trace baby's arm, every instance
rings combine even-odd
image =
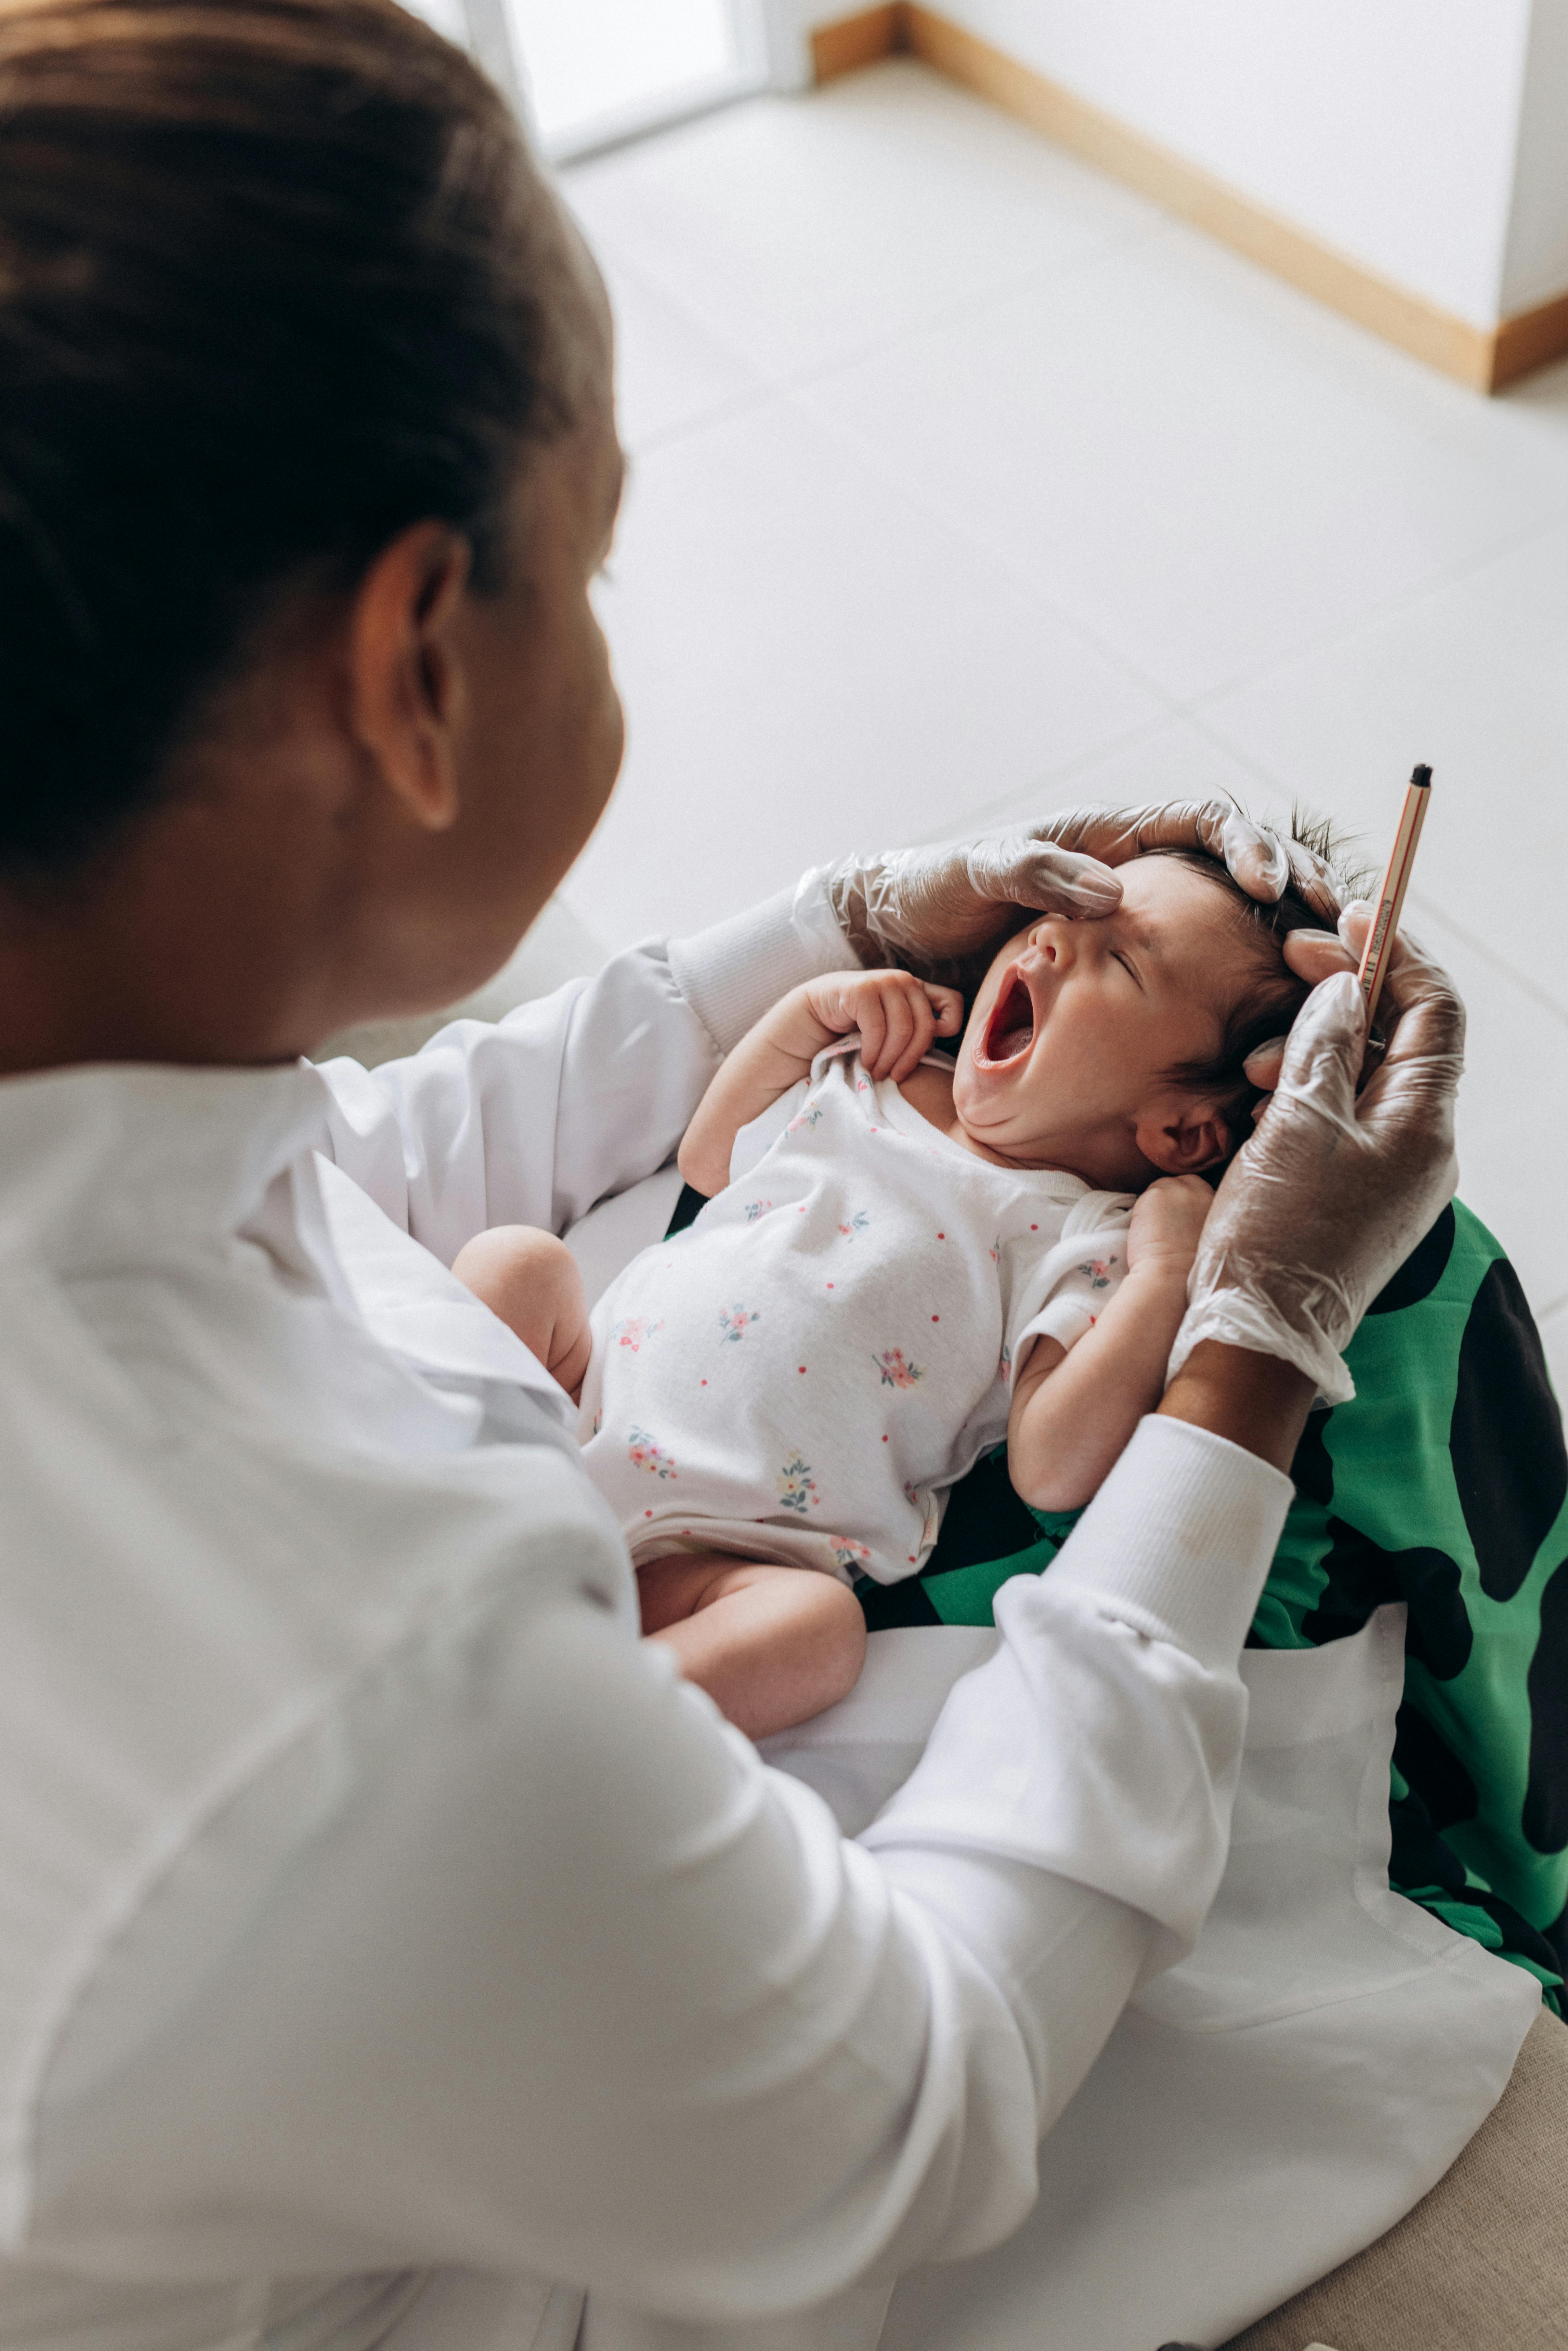
[[[1199,1177],[1190,1176],[1159,1180],[1139,1197],[1126,1233],[1127,1275],[1095,1323],[1068,1354],[1055,1339],[1038,1337],[1015,1384],[1009,1416],[1008,1464],[1012,1483],[1025,1502],[1039,1510],[1069,1510],[1088,1503],[1124,1448],[1141,1418],[1155,1408],[1164,1392],[1168,1358],[1186,1307],[1187,1279],[1214,1194]]]
[[[955,1035],[962,1023],[962,998],[955,990],[919,981],[906,972],[884,969],[838,973],[814,979],[782,998],[732,1051],[710,1084],[683,1140],[678,1158],[681,1175],[694,1188],[711,1197],[728,1185],[731,1155],[737,1134],[809,1072],[816,1055],[837,1039],[859,1029],[862,1061],[872,1078],[902,1080],[916,1068],[936,1035]]]

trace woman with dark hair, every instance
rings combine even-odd
[[[589,835],[619,767],[622,718],[588,592],[612,531],[621,479],[602,291],[497,96],[462,56],[382,0],[25,0],[0,12],[0,2118],[4,2131],[0,2337],[52,2346],[570,2346],[592,2288],[586,2341],[659,2341],[667,2324],[782,2345],[809,2307],[836,2295],[835,2342],[871,2340],[897,2273],[998,2241],[1030,2206],[1037,2147],[1142,1978],[1191,1947],[1223,1865],[1244,1702],[1237,1659],[1291,1489],[1284,1476],[1322,1366],[1448,1196],[1460,1014],[1439,974],[1405,956],[1389,1061],[1356,1100],[1364,1029],[1349,981],[1329,977],[1299,1022],[1276,1103],[1219,1194],[1184,1335],[1185,1366],[1047,1579],[1001,1598],[998,1652],[943,1713],[924,1765],[858,1845],[641,1646],[625,1552],[581,1474],[552,1382],[444,1270],[486,1225],[569,1222],[667,1162],[720,1056],[778,993],[852,955],[961,972],[1026,905],[1103,913],[1120,895],[1111,865],[1156,841],[1204,842],[1276,896],[1285,853],[1218,808],[1083,813],[1006,842],[846,862],[695,939],[650,945],[492,1029],[469,1023],[379,1072],[299,1060],[341,1024],[449,1001],[502,963]],[[1301,950],[1314,978],[1346,960],[1332,939]]]

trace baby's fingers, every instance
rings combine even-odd
[[[922,1036],[929,1037],[930,1013],[923,992],[916,984],[887,994],[882,1001],[886,1019],[885,1040],[878,1066],[873,1071],[878,1079],[891,1076],[896,1081],[916,1064],[925,1048]]]
[[[902,1002],[900,1009],[907,1018],[907,1028],[899,1029],[899,1052],[890,1062],[889,1073],[896,1082],[901,1082],[917,1067],[931,1045],[936,1030],[937,1018],[925,988],[912,991]]]
[[[881,994],[868,989],[862,994],[856,1005],[857,1021],[860,1039],[860,1056],[868,1072],[874,1078],[882,1074],[881,1065],[887,1036],[887,1018],[885,1002]]]
[[[932,983],[923,983],[924,994],[934,1017],[934,1034],[943,1036],[956,1036],[962,1028],[964,1018],[964,999],[959,990]]]

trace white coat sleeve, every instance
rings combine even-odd
[[[621,2304],[722,2329],[998,2241],[1030,2208],[1039,2136],[1112,2025],[1153,1937],[1175,1951],[1194,1936],[1222,1866],[1246,1704],[1236,1661],[1289,1498],[1288,1481],[1232,1446],[1172,1421],[1147,1421],[1046,1579],[1006,1590],[998,1658],[954,1691],[921,1768],[861,1844],[847,1844],[813,1792],[767,1768],[658,1651],[570,1593],[518,1607],[519,1581],[498,1573],[392,1656],[220,1809],[221,1833],[172,1866],[75,2002],[39,2114],[30,2247],[106,2275],[329,2274],[433,2262],[541,2273]]]
[[[320,1065],[331,1098],[322,1148],[401,1226],[447,1264],[477,1230],[509,1221],[562,1230],[601,1200],[667,1164],[721,1059],[779,995],[816,974],[853,961],[811,877],[799,888],[683,941],[653,940],[616,956],[595,978],[575,981],[493,1023],[462,1019],[447,1025],[417,1054],[369,1070],[346,1058]]]

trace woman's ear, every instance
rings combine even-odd
[[[1163,1175],[1199,1174],[1223,1162],[1234,1146],[1230,1123],[1216,1100],[1174,1092],[1158,1099],[1134,1123],[1134,1141],[1143,1156]]]
[[[352,730],[408,816],[427,831],[445,831],[458,811],[456,742],[465,710],[465,682],[455,625],[469,576],[472,552],[465,538],[434,519],[411,526],[382,550],[362,578],[351,608],[350,630],[350,703]]]

